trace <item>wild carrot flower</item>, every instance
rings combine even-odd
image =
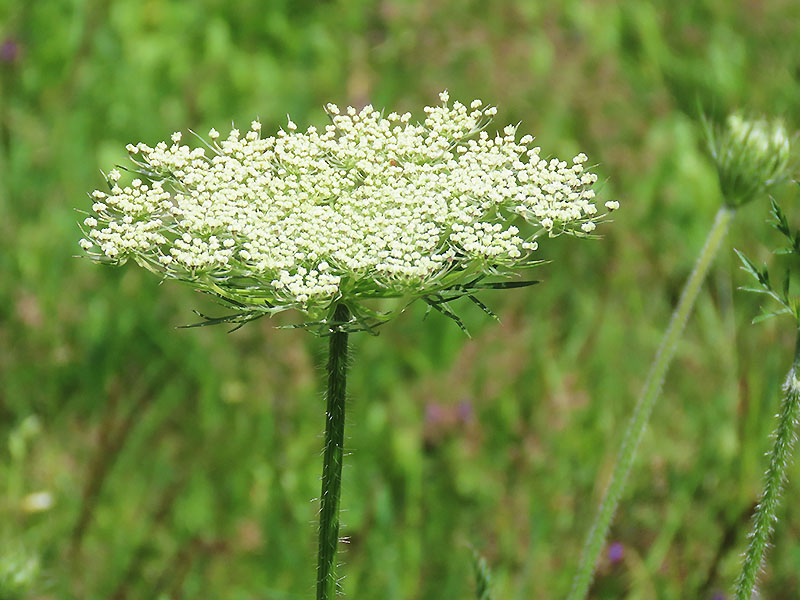
[[[330,125],[300,132],[291,120],[275,136],[263,137],[257,120],[245,134],[234,128],[223,140],[214,128],[208,134],[210,141],[194,148],[183,144],[180,131],[153,147],[140,143],[128,146],[135,178],[123,184],[119,169],[108,173],[109,191],[94,191],[92,212],[84,221],[86,236],[79,244],[95,260],[119,264],[131,259],[167,278],[185,280],[239,309],[243,320],[295,307],[313,319],[325,320],[335,302],[345,301],[359,318],[378,317],[357,307],[362,299],[391,297],[413,299],[463,285],[481,275],[506,273],[511,269],[536,263],[537,237],[565,232],[586,237],[600,218],[594,199],[597,176],[585,170],[586,155],[580,153],[569,162],[543,158],[529,134],[517,139],[517,127],[509,125],[492,137],[485,130],[497,110],[475,99],[468,107],[458,102],[449,105],[448,92],[441,93],[441,105],[425,108],[425,121],[414,124],[409,113],[383,115],[369,105],[360,110],[327,104]],[[610,201],[605,208],[614,210],[619,204]]]
[[[516,127],[509,125],[492,137],[485,131],[497,109],[475,100],[467,107],[442,93],[440,106],[426,107],[423,123],[412,123],[410,113],[384,115],[370,106],[341,110],[332,103],[325,108],[332,122],[320,131],[311,126],[301,133],[291,120],[274,136],[262,137],[260,122],[254,120],[246,134],[234,128],[225,139],[213,128],[201,147],[183,145],[180,131],[153,147],[140,143],[128,146],[135,177],[125,183],[117,168],[107,175],[109,191],[93,191],[92,211],[83,222],[86,234],[79,245],[97,261],[121,265],[130,259],[166,278],[184,280],[236,310],[235,314],[206,322],[243,322],[292,308],[304,313],[320,334],[329,335],[328,386],[319,533],[317,600],[331,600],[336,594],[335,560],[339,538],[339,507],[343,454],[348,332],[381,324],[393,315],[367,307],[364,300],[398,298],[400,306],[419,298],[461,323],[445,303],[464,294],[486,309],[472,294],[477,289],[526,285],[532,282],[481,282],[486,276],[507,277],[514,268],[537,264],[537,239],[565,233],[588,238],[602,218],[594,201],[597,176],[585,170],[586,155],[580,153],[569,162],[543,158],[529,134],[517,139]],[[609,201],[604,208],[612,212],[619,204]]]

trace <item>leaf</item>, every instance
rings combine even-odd
[[[765,287],[769,290],[769,280],[767,271],[765,266],[763,274],[749,258],[737,249],[734,249],[737,255],[743,263],[742,269],[746,271]],[[757,290],[748,289],[748,291],[755,291]],[[747,289],[746,287],[741,289]]]
[[[428,317],[429,316],[431,311],[431,307],[430,304],[427,304],[426,307],[425,312],[422,318],[423,321],[425,321]]]
[[[493,312],[490,308],[473,295],[468,295],[467,297],[482,310],[488,315],[494,319],[499,322],[500,320],[497,314]]]
[[[476,600],[492,600],[491,587],[491,572],[485,558],[480,555],[473,547],[472,550],[472,560],[473,572],[476,582]]]
[[[791,272],[789,269],[786,269],[782,287],[782,292],[784,301],[788,302],[788,298],[790,286]]]
[[[744,291],[772,296],[775,295],[773,291],[769,289],[748,287],[746,286],[742,286],[737,289]]]
[[[231,333],[239,329],[245,324],[255,320],[264,316],[269,313],[251,312],[245,312],[235,313],[218,317],[210,317],[198,311],[194,310],[192,311],[204,320],[196,323],[178,326],[178,328],[193,328],[229,323],[237,325],[228,332]]]
[[[754,324],[767,320],[767,319],[785,314],[790,314],[793,312],[788,308],[783,308],[779,310],[771,312],[764,312],[762,308],[762,313],[755,317],[752,321],[753,325]]]
[[[785,214],[777,203],[774,198],[770,198],[771,206],[771,213],[775,221],[772,225],[785,236],[789,237],[791,240],[791,234],[788,221]]]
[[[424,297],[425,302],[427,302],[429,306],[440,312],[454,321],[465,334],[471,339],[471,336],[463,322],[447,305],[440,301],[432,301],[429,297]]]
[[[497,282],[492,282],[474,285],[474,289],[511,289],[527,287],[541,283],[539,280],[532,280],[528,281],[519,281]]]
[[[445,304],[454,300],[458,299],[465,294],[453,295],[455,296],[445,297],[441,295],[432,296],[426,297],[426,301],[430,305],[441,304]]]

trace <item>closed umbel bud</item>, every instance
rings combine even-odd
[[[709,148],[718,173],[721,190],[726,204],[731,207],[738,207],[754,199],[766,191],[770,187],[786,178],[789,171],[791,144],[786,128],[781,120],[747,119],[739,113],[730,114],[723,127],[715,130],[708,126]]]

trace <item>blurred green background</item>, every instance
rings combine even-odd
[[[458,306],[475,338],[470,340],[448,319],[415,307],[375,336],[354,335],[344,489],[343,590],[348,598],[438,600],[474,597],[469,544],[492,566],[496,600],[564,597],[626,421],[666,323],[720,201],[715,173],[703,150],[697,107],[718,118],[734,107],[784,116],[794,129],[800,121],[800,4],[794,0],[663,2],[364,0],[313,2],[309,0],[0,0],[0,591],[3,599],[298,599],[312,596],[323,421],[322,370],[326,344],[302,331],[274,328],[297,318],[262,319],[229,336],[224,328],[174,329],[196,319],[191,309],[216,310],[190,288],[158,281],[138,268],[106,269],[75,257],[86,193],[104,184],[100,172],[126,160],[125,143],[166,139],[175,130],[219,128],[261,117],[266,133],[285,123],[287,111],[301,127],[324,124],[323,103],[373,104],[418,115],[446,87],[454,99],[498,104],[497,124],[520,121],[549,155],[587,153],[604,183],[600,194],[623,205],[598,241],[556,240],[541,244],[543,285],[482,296],[503,320],[497,325],[467,302]],[[723,598],[737,572],[750,512],[757,497],[780,384],[790,362],[793,335],[789,320],[750,326],[760,300],[735,289],[746,282],[733,255],[734,246],[762,260],[772,239],[763,200],[740,211],[704,289],[665,387],[610,537],[616,546],[600,567],[593,598]],[[800,465],[795,465],[763,582],[763,598],[800,598]],[[33,586],[17,594],[5,576],[32,561],[41,565]],[[791,189],[782,195],[789,215],[798,214]]]

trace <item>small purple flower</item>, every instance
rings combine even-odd
[[[622,543],[618,542],[613,542],[608,549],[608,557],[611,564],[617,564],[623,559],[624,555],[624,548]]]
[[[6,38],[0,45],[0,62],[10,63],[15,62],[19,55],[20,51],[19,44],[11,38]]]
[[[425,408],[425,419],[428,424],[433,425],[439,425],[445,418],[445,412],[440,404],[433,402],[429,402]]]
[[[459,420],[463,423],[467,423],[471,421],[473,414],[473,406],[469,400],[462,400],[458,405],[457,409],[457,413]]]
[[[718,591],[714,593],[712,600],[726,600],[726,596],[721,592]]]

